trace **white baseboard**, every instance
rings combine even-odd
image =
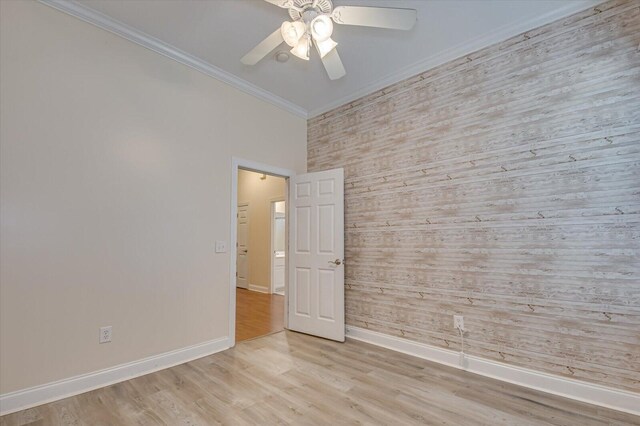
[[[258,286],[260,285],[249,284],[248,286],[248,290],[263,293],[270,293],[270,289],[268,287]]]
[[[465,355],[465,367],[459,365],[460,352],[440,348],[433,346],[352,326],[347,326],[347,337],[450,366],[460,369],[492,378],[564,397],[640,416],[640,394],[619,390],[598,385],[497,362],[470,355]]]
[[[464,356],[466,361],[464,368],[459,365],[459,352],[440,348],[356,327],[347,326],[347,337],[450,366],[485,376],[568,398],[640,416],[640,394],[628,392],[509,365],[469,355]],[[228,337],[218,339],[98,371],[6,394],[0,395],[0,416],[86,392],[177,365],[230,348]]]
[[[199,344],[153,356],[102,370],[65,379],[26,389],[0,395],[0,416],[86,392],[174,366],[230,348],[228,336]]]

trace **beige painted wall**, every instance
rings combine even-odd
[[[345,167],[346,289],[346,318],[347,324],[459,351],[461,341],[452,325],[452,314],[464,314],[466,327],[465,348],[468,353],[506,363],[637,392],[640,388],[640,57],[640,1],[614,0],[445,64],[308,121],[309,171]]]
[[[228,330],[229,254],[214,254],[214,240],[230,240],[231,155],[299,171],[306,170],[306,121],[151,51],[34,1],[0,1],[0,125],[1,262],[0,269],[0,393],[4,393],[96,370],[225,336]],[[98,328],[113,325],[113,343],[98,345]]]
[[[263,291],[270,291],[271,273],[271,202],[276,199],[284,199],[286,191],[286,179],[268,175],[264,181],[259,178],[263,175],[250,171],[240,170],[238,178],[238,203],[249,202],[249,284],[253,287],[259,288]]]

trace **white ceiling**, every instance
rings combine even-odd
[[[292,57],[287,63],[277,63],[272,54],[253,67],[241,65],[240,58],[288,18],[287,11],[261,0],[78,0],[79,5],[101,13],[113,20],[152,36],[199,59],[267,92],[266,98],[283,98],[277,103],[313,116],[439,64],[596,4],[594,0],[333,0],[334,5],[369,5],[418,9],[418,22],[411,32],[336,25],[333,38],[339,43],[338,48],[347,72],[345,77],[336,81],[329,80],[316,53],[308,62]]]

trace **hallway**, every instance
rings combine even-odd
[[[236,342],[247,340],[284,330],[284,296],[273,294],[268,294],[237,288],[236,293]]]

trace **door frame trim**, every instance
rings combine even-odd
[[[229,271],[229,326],[228,335],[230,348],[235,346],[236,304],[236,258],[237,228],[238,180],[238,173],[240,169],[251,171],[284,178],[286,182],[285,199],[286,207],[286,216],[289,217],[289,202],[288,198],[289,190],[289,178],[296,175],[295,171],[237,157],[232,157],[231,172],[231,189],[230,220]],[[285,273],[285,292],[284,327],[288,328],[288,277]],[[285,270],[288,270],[288,255],[285,259]],[[286,249],[288,253],[289,240],[288,233],[286,234],[287,242]]]

